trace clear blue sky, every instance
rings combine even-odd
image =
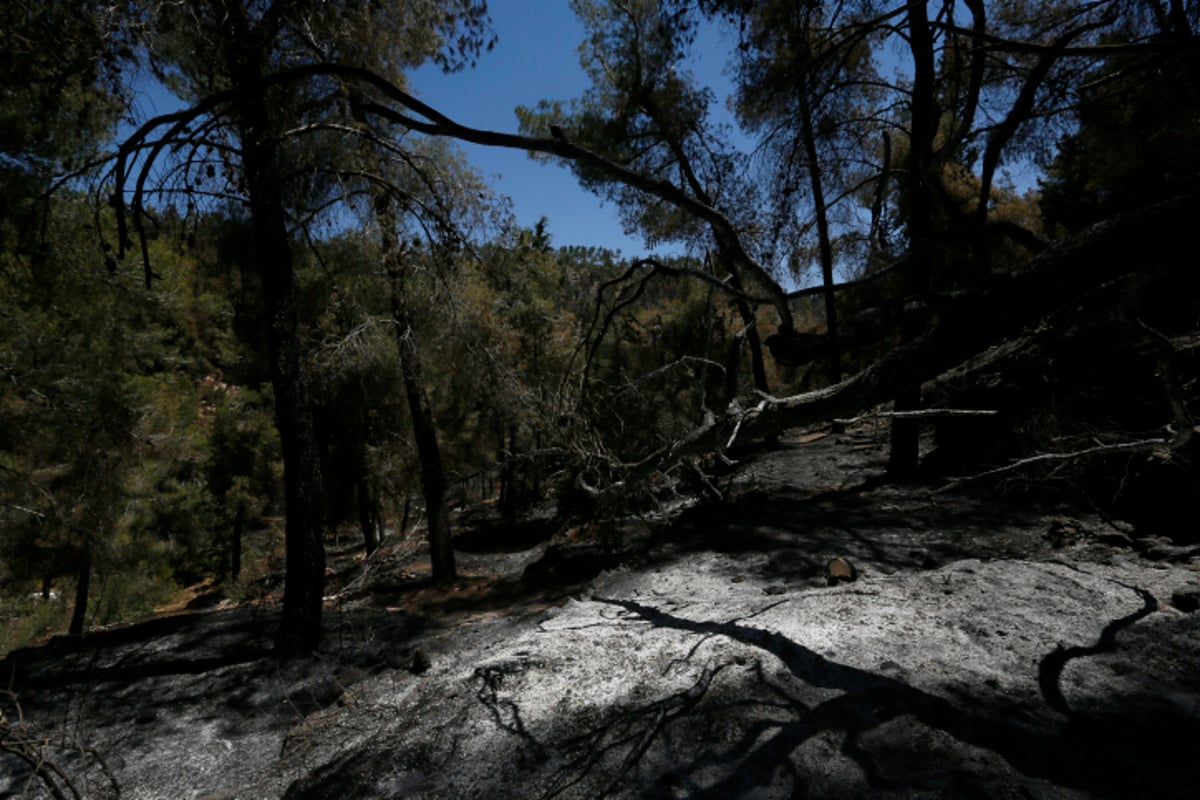
[[[568,100],[581,96],[589,83],[579,63],[578,47],[584,38],[583,27],[564,0],[539,0],[521,3],[509,1],[488,4],[498,41],[492,52],[483,54],[476,68],[447,76],[429,66],[411,76],[412,86],[422,100],[458,122],[478,128],[516,133],[518,124],[514,110],[518,105],[535,106],[539,100]],[[582,244],[620,249],[628,257],[646,252],[640,238],[625,235],[613,205],[602,205],[597,197],[581,189],[568,169],[556,164],[534,161],[519,151],[460,144],[472,164],[501,193],[511,197],[518,224],[530,228],[543,216],[547,217],[554,245]],[[711,30],[702,40],[706,44],[693,67],[700,81],[714,88],[723,99],[729,85],[721,74],[726,54]]]
[[[517,132],[516,106],[535,106],[539,100],[568,100],[581,96],[589,83],[579,63],[578,47],[584,38],[583,27],[564,0],[498,1],[490,4],[493,28],[499,39],[491,52],[482,54],[476,67],[448,76],[433,66],[422,68],[410,76],[412,88],[422,100],[458,122],[475,127],[507,132]],[[554,245],[595,245],[621,250],[628,257],[646,253],[640,238],[626,235],[614,209],[580,187],[566,166],[532,160],[523,152],[458,143],[468,160],[498,192],[511,197],[518,224],[531,228],[545,215]],[[704,32],[693,69],[701,82],[713,88],[723,100],[730,88],[722,73],[727,51],[714,30]],[[148,78],[140,83],[138,102],[141,120],[179,109],[180,102]],[[122,137],[132,131],[128,126],[122,126]]]

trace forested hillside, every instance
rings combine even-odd
[[[1177,547],[1200,541],[1192,507],[1200,489],[1195,413],[1200,375],[1200,279],[1192,232],[1200,213],[1200,9],[1182,0],[851,2],[572,0],[586,35],[578,53],[591,85],[578,98],[526,98],[516,131],[487,130],[440,113],[438,96],[413,96],[407,76],[423,64],[451,71],[492,69],[493,17],[509,12],[480,0],[380,3],[355,0],[8,0],[0,11],[7,56],[0,77],[0,655],[63,634],[78,636],[202,603],[271,609],[274,658],[308,657],[328,644],[327,599],[340,580],[331,552],[363,559],[420,543],[422,579],[437,588],[458,586],[465,541],[541,539],[702,502],[727,508],[731,464],[799,426],[885,425],[889,446],[874,482],[990,491],[1087,507],[1139,536],[1167,536]],[[518,150],[568,170],[646,243],[637,257],[587,242],[557,242],[553,214],[527,229],[457,147],[463,143]],[[700,42],[720,41],[733,95],[719,96],[690,71]],[[181,110],[143,117],[134,100],[151,82],[177,97]],[[58,780],[27,757],[46,787]]]

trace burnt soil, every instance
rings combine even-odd
[[[421,536],[394,538],[368,560],[353,546],[332,544],[324,646],[313,658],[281,662],[271,656],[278,596],[236,606],[213,596],[211,606],[12,653],[0,666],[10,741],[51,762],[82,796],[135,798],[968,797],[1193,797],[1200,782],[1200,613],[1200,551],[1134,529],[1036,487],[969,483],[946,491],[944,478],[899,485],[884,481],[886,427],[867,424],[841,435],[799,430],[743,453],[717,482],[723,499],[678,504],[638,517],[557,530],[545,523],[507,528],[482,508],[460,518],[459,582],[447,588],[432,586]],[[0,753],[0,798],[50,796],[27,762]],[[837,556],[854,564],[855,581],[829,583],[825,564]]]

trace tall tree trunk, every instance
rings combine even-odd
[[[826,330],[829,346],[827,381],[832,385],[840,382],[842,377],[841,346],[838,340],[839,331],[836,300],[834,291],[833,250],[829,225],[813,119],[813,111],[808,101],[807,93],[802,89],[800,94],[801,104],[801,132],[806,155],[818,235],[818,246],[824,292],[824,300],[826,319]]]
[[[365,472],[359,476],[356,486],[357,502],[360,526],[364,539],[364,549],[368,556],[380,547],[380,543],[378,506],[370,492]]]
[[[745,327],[746,340],[750,351],[752,372],[755,388],[767,395],[770,391],[766,371],[762,343],[757,327],[757,317],[756,310],[748,303],[739,297],[735,302],[739,314]],[[736,270],[730,269],[730,286],[737,290],[742,290],[743,284]]]
[[[868,271],[881,266],[887,260],[889,253],[884,217],[884,200],[891,171],[892,150],[891,135],[885,130],[882,135],[881,160],[881,169],[871,206],[871,219],[869,237]]]
[[[520,500],[518,468],[516,459],[517,441],[517,433],[514,426],[509,432],[506,444],[503,435],[501,439],[501,451],[505,456],[502,472],[502,486],[499,503],[502,522],[510,525],[515,523]]]
[[[88,597],[90,589],[91,570],[93,557],[91,543],[85,543],[80,558],[77,574],[74,608],[68,630],[69,635],[76,636],[82,635],[84,631],[88,604]]]
[[[239,500],[236,508],[232,536],[230,544],[230,577],[235,580],[240,576],[242,552],[243,535],[247,508],[244,501]]]
[[[323,481],[299,330],[299,316],[294,295],[294,266],[286,224],[274,129],[268,113],[270,98],[262,91],[252,90],[261,83],[263,55],[253,47],[254,35],[238,30],[243,48],[231,47],[230,70],[236,86],[245,89],[236,102],[245,184],[249,196],[256,266],[262,282],[269,364],[274,396],[274,408],[284,468],[286,572],[282,619],[276,640],[276,653],[283,658],[313,652],[320,642],[325,562],[322,513]]]
[[[390,282],[390,299],[393,325],[400,361],[403,384],[412,422],[414,439],[420,465],[422,487],[426,508],[432,575],[434,583],[445,584],[454,580],[457,576],[448,511],[445,503],[446,481],[432,408],[425,385],[422,364],[409,313],[404,278],[405,267],[400,243],[396,236],[396,219],[390,195],[382,191],[376,194],[374,207],[382,242],[387,276]]]
[[[910,158],[908,173],[908,222],[909,246],[917,254],[916,263],[920,272],[916,281],[922,292],[928,289],[931,275],[930,262],[935,256],[933,246],[933,153],[938,115],[936,98],[934,46],[925,0],[907,0],[907,15],[910,48],[913,56],[913,75],[911,113]],[[888,472],[899,478],[911,475],[919,464],[919,424],[916,420],[894,417],[892,421]],[[920,384],[914,380],[899,387],[894,402],[894,411],[917,410],[920,406]],[[916,336],[917,331],[901,330],[904,337]]]
[[[439,443],[431,406],[425,386],[419,352],[410,323],[402,287],[398,285],[400,279],[393,274],[392,312],[400,358],[403,383],[412,421],[414,438],[420,463],[422,487],[426,505],[429,544],[433,579],[435,583],[444,584],[452,581],[457,577],[448,512],[445,501],[446,483]]]

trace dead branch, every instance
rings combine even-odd
[[[65,800],[69,797],[80,800],[81,794],[67,775],[48,754],[48,740],[34,736],[28,726],[19,700],[14,692],[6,690],[0,693],[11,701],[17,719],[12,719],[0,708],[0,751],[8,752],[27,764],[33,773],[56,800]]]
[[[1186,396],[1178,380],[1178,350],[1170,339],[1138,318],[1136,322],[1155,348],[1158,359],[1158,374],[1174,419],[1174,430],[1171,445],[1172,449],[1178,449],[1187,445],[1194,434],[1196,426],[1188,409]]]
[[[698,367],[716,369],[722,373],[726,370],[725,366],[710,359],[694,356],[686,355],[671,362],[640,376],[625,386],[621,388],[608,398],[609,402],[613,401],[627,392],[634,390],[640,386],[666,373],[677,369]]]
[[[1084,449],[1061,453],[1042,453],[1017,460],[1006,465],[968,476],[953,479],[943,486],[932,492],[936,494],[952,490],[966,483],[1020,470],[1035,464],[1050,462],[1063,462],[1100,455],[1122,452],[1152,452],[1166,449],[1166,443],[1160,439],[1154,439],[1098,445]]]
[[[910,419],[956,417],[965,416],[993,416],[998,414],[999,410],[985,409],[921,409],[919,410],[895,411],[874,411],[861,414],[851,418],[834,418],[833,423],[843,425],[851,425],[866,420],[878,418],[903,418]]]
[[[619,766],[601,790],[592,796],[599,798],[608,796],[644,756],[656,739],[669,724],[689,714],[706,695],[715,677],[731,663],[726,662],[715,665],[706,665],[695,682],[684,690],[642,708],[623,713],[589,733],[572,740],[571,745],[584,747],[584,753],[560,769],[555,783],[542,797],[546,800],[560,795],[583,780],[609,754],[628,747]]]
[[[1013,275],[999,276],[981,292],[936,302],[931,324],[922,334],[893,349],[888,355],[838,384],[785,398],[767,398],[748,409],[735,402],[720,417],[707,420],[687,435],[624,467],[623,484],[636,482],[664,469],[666,463],[702,452],[719,453],[741,438],[762,438],[792,428],[852,415],[891,400],[897,386],[915,380],[926,383],[961,365],[1000,343],[1022,338],[1032,325],[1091,290],[1138,266],[1178,263],[1174,251],[1177,232],[1191,225],[1200,206],[1200,196],[1186,195],[1097,224],[1078,236],[1054,244],[1032,259],[1027,269]]]

